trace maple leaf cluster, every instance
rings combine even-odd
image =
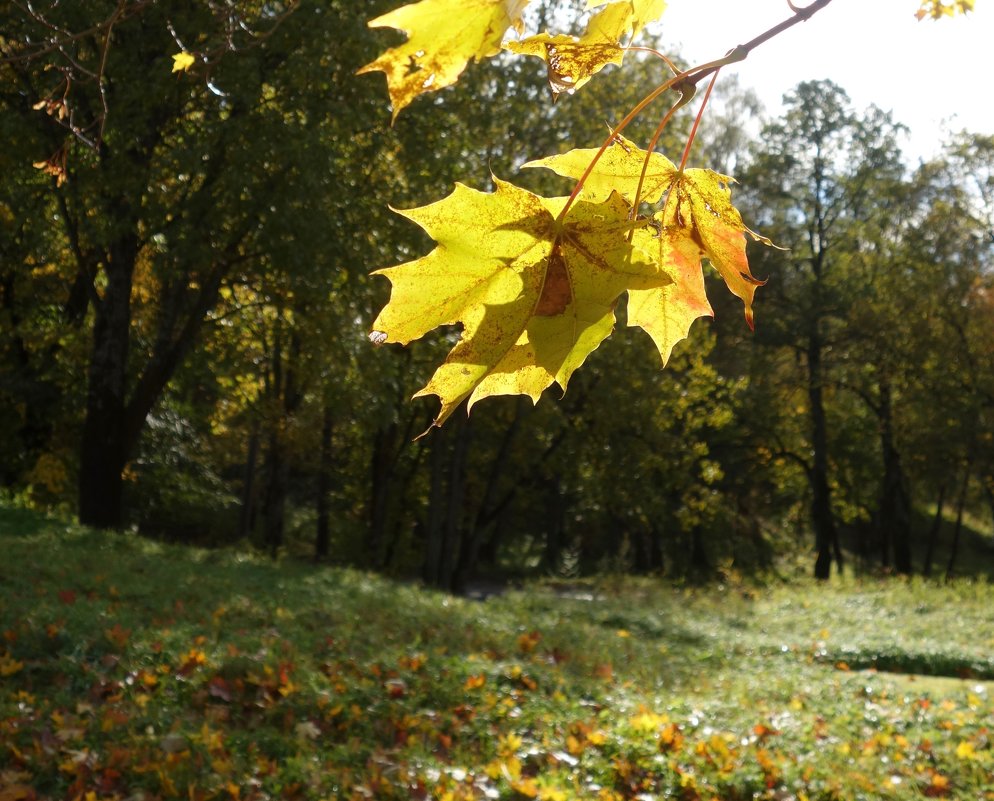
[[[712,314],[705,292],[701,259],[706,257],[744,304],[747,322],[752,326],[752,301],[759,281],[751,275],[746,255],[746,234],[769,245],[769,241],[748,229],[729,198],[731,178],[708,170],[679,168],[660,154],[643,150],[616,131],[601,149],[579,149],[524,165],[548,168],[577,182],[572,196],[544,198],[494,177],[495,191],[487,194],[459,184],[450,196],[428,206],[399,212],[430,234],[438,247],[423,258],[376,272],[391,280],[392,296],[373,324],[372,342],[406,344],[441,326],[461,325],[462,337],[419,395],[437,395],[442,405],[434,425],[441,425],[465,399],[468,407],[490,395],[520,394],[536,399],[554,382],[565,390],[571,375],[614,329],[616,304],[627,293],[627,323],[649,332],[665,364],[676,342],[686,337],[695,318]],[[407,42],[386,52],[359,72],[384,71],[396,115],[418,95],[453,84],[469,61],[496,54],[508,29],[520,30],[525,0],[423,0],[372,20],[369,25],[397,27],[410,33]],[[588,7],[597,8],[581,37],[545,33],[502,44],[505,49],[545,60],[553,96],[576,91],[608,64],[620,64],[632,39],[664,12],[664,0],[589,1]],[[645,203],[654,211],[640,214]]]

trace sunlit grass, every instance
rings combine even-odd
[[[986,583],[897,581],[690,588],[626,578],[563,587],[537,585],[480,603],[456,599],[358,572],[268,561],[246,553],[173,547],[127,535],[100,534],[0,507],[0,799],[333,799],[712,799],[993,798],[991,737],[994,628],[989,621],[994,592]]]

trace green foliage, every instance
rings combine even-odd
[[[98,533],[0,507],[0,540],[9,558],[0,569],[6,591],[1,604],[0,791],[9,797],[111,795],[325,798],[453,798],[625,799],[676,792],[684,797],[849,799],[878,797],[897,791],[929,797],[983,797],[994,758],[986,733],[994,688],[978,679],[931,679],[917,675],[922,669],[944,675],[991,668],[985,632],[992,592],[986,583],[882,583],[756,587],[736,585],[693,590],[640,581],[540,585],[483,603],[462,601],[351,571],[265,562],[231,551],[208,552],[152,543],[127,535]],[[878,667],[913,672],[911,676],[859,670],[861,654],[878,654]]]

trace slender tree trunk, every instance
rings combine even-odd
[[[464,507],[465,499],[466,464],[471,434],[470,424],[466,418],[460,417],[454,431],[455,440],[449,472],[448,493],[440,567],[440,577],[443,587],[455,592],[455,568],[459,555],[462,530],[466,516]]]
[[[815,533],[816,552],[815,577],[821,580],[829,579],[834,548],[838,571],[842,570],[841,552],[838,546],[838,538],[831,507],[831,493],[828,475],[827,423],[823,397],[822,346],[819,333],[813,328],[810,334],[807,352],[808,362],[808,389],[812,429],[812,441],[813,459],[810,475],[812,490],[812,520]]]
[[[957,559],[961,536],[964,511],[972,464],[972,456],[967,462],[957,504],[957,512],[950,554],[945,575],[946,582],[950,580],[954,574],[955,563]]]
[[[543,558],[543,566],[546,571],[554,573],[560,570],[562,563],[563,548],[565,547],[565,500],[562,493],[558,476],[553,475],[547,478],[544,484],[547,511],[545,521],[546,540]]]
[[[273,349],[273,375],[272,386],[280,402],[280,412],[279,419],[272,421],[268,445],[264,514],[265,544],[274,558],[285,541],[285,518],[290,466],[287,439],[287,429],[298,407],[301,397],[298,391],[296,368],[300,350],[300,340],[296,332],[291,332],[289,350],[284,358],[278,330]]]
[[[240,540],[250,540],[254,529],[256,505],[255,500],[255,484],[259,445],[259,425],[257,421],[253,421],[248,444],[242,491],[242,500],[239,518],[238,533]]]
[[[129,236],[116,243],[109,254],[103,298],[95,311],[92,346],[89,366],[85,416],[81,438],[78,514],[81,523],[101,528],[120,528],[123,523],[123,470],[129,456],[124,426],[127,372],[130,344],[131,296],[133,272],[138,249],[137,237]]]
[[[478,566],[485,530],[484,519],[492,515],[492,510],[497,501],[500,478],[504,473],[512,444],[520,427],[520,423],[524,416],[523,403],[529,403],[523,398],[515,408],[515,413],[510,424],[505,430],[498,451],[491,464],[485,489],[476,514],[469,519],[465,530],[460,548],[454,583],[455,593],[462,594],[469,579]]]
[[[271,556],[275,557],[284,543],[285,505],[288,475],[286,461],[284,457],[282,439],[277,421],[268,439],[266,466],[266,484],[263,508],[264,543]]]
[[[443,476],[447,434],[440,430],[432,431],[429,460],[430,468],[430,482],[427,515],[427,523],[425,527],[425,546],[422,576],[424,583],[430,587],[438,587],[440,583],[440,566],[442,547],[443,503],[443,491],[444,487]]]
[[[924,577],[930,577],[932,571],[935,548],[937,543],[942,521],[945,497],[947,486],[945,482],[940,487],[939,494],[936,505],[936,510],[930,530],[927,545],[926,553],[924,558],[923,573]]]
[[[881,491],[879,518],[880,535],[883,551],[883,565],[888,566],[891,547],[894,555],[894,567],[898,573],[909,575],[912,571],[912,561],[910,541],[910,502],[899,453],[894,445],[892,392],[889,383],[882,381],[880,389],[879,415],[882,457],[884,472]]]
[[[382,567],[384,546],[386,539],[390,497],[393,483],[392,469],[395,462],[395,446],[398,430],[396,422],[392,422],[388,427],[378,429],[374,437],[371,461],[371,487],[369,503],[370,536],[367,546],[367,556],[370,566]]]
[[[333,416],[330,403],[326,399],[323,409],[317,494],[316,504],[317,522],[317,528],[315,544],[315,559],[320,562],[328,558],[330,543],[330,510],[329,497],[331,489]]]

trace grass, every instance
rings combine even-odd
[[[0,508],[0,801],[51,799],[150,801],[154,799],[497,799],[550,801],[643,799],[766,799],[993,798],[994,630],[990,622],[994,590],[985,583],[874,582],[687,589],[628,579],[588,583],[568,595],[542,584],[481,603],[455,599],[352,571],[270,561],[234,551],[202,551],[80,529],[62,521]]]

